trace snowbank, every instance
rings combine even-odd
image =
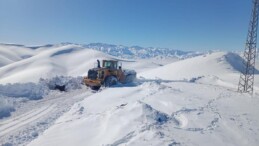
[[[37,83],[18,83],[2,85],[0,83],[0,95],[17,98],[18,97],[23,97],[27,98],[31,100],[35,100],[43,98],[46,95],[51,91],[48,90],[54,90],[58,89],[57,86],[64,86],[64,91],[68,91],[72,90],[79,89],[81,88],[82,84],[83,77],[69,77],[61,76],[57,76],[49,79],[39,79],[41,80]]]
[[[43,98],[48,95],[51,90],[59,90],[61,89],[56,87],[64,87],[64,91],[69,91],[77,89],[81,89],[82,84],[81,84],[83,77],[72,77],[56,76],[56,77],[48,79],[42,79],[37,83],[18,83],[2,85],[0,83],[0,119],[11,115],[11,112],[15,110],[13,103],[16,99],[20,98],[24,98],[27,100],[38,100]]]
[[[2,118],[10,116],[12,111],[14,111],[14,107],[13,107],[12,103],[8,102],[9,101],[0,96],[0,119],[2,119]]]
[[[0,85],[0,94],[4,96],[13,97],[15,98],[20,97],[25,97],[31,100],[41,99],[46,93],[47,95],[47,89],[43,84],[29,83],[16,83],[12,84]]]
[[[69,77],[61,76],[57,76],[55,77],[54,77],[50,79],[40,79],[40,80],[39,84],[42,85],[46,86],[48,89],[53,90],[69,91],[77,89],[81,89],[83,78],[84,77],[71,77],[67,76]],[[61,89],[63,86],[63,90]]]

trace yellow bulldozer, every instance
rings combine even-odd
[[[136,73],[134,70],[130,70],[122,69],[122,64],[120,63],[116,60],[103,60],[102,63],[102,67],[99,60],[97,60],[97,67],[93,68],[88,71],[88,76],[83,78],[85,79],[83,80],[84,84],[88,86],[92,89],[95,90],[99,90],[101,86],[110,87],[115,85],[119,83],[123,83],[122,84],[133,82],[136,78]]]

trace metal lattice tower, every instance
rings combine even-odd
[[[243,61],[244,68],[242,72],[241,73],[238,88],[238,92],[244,93],[248,93],[253,94],[254,77],[255,67],[256,50],[257,38],[258,20],[259,1],[259,0],[253,0],[253,7],[251,19],[250,21],[248,33],[246,43],[244,54],[244,63]]]

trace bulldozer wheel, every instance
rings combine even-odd
[[[89,87],[93,90],[94,90],[98,91],[100,88],[100,86],[93,86]]]
[[[110,87],[116,85],[118,82],[117,78],[113,76],[109,76],[105,79],[104,84],[105,87]]]

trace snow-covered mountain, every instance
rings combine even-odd
[[[176,50],[165,48],[157,48],[151,47],[143,48],[145,47],[135,46],[129,47],[121,45],[115,45],[99,43],[90,43],[92,44],[84,45],[84,47],[89,48],[91,48],[111,55],[123,58],[134,59],[142,59],[158,57],[169,57],[186,58],[197,56],[202,54],[204,54],[200,52],[188,51],[184,51]]]
[[[67,43],[63,44],[29,47],[13,45],[1,45],[1,56],[5,59],[0,59],[0,145],[18,145],[41,146],[47,145],[52,146],[58,145],[67,146],[75,145],[106,146],[118,146],[127,145],[132,146],[153,145],[158,146],[162,145],[173,146],[216,146],[220,145],[239,146],[257,146],[259,141],[259,118],[258,114],[259,94],[259,59],[256,64],[254,95],[242,94],[236,92],[239,74],[242,69],[242,59],[238,54],[227,52],[213,52],[194,57],[183,57],[186,59],[179,59],[174,55],[170,56],[150,55],[152,51],[136,47],[130,51],[120,50],[118,46],[106,46],[106,48],[115,48],[119,53],[115,56],[110,55],[113,51],[105,48],[101,51],[94,47]],[[109,88],[102,87],[100,91],[94,92],[85,86],[81,85],[82,76],[86,75],[88,69],[93,67],[97,59],[117,59],[123,62],[123,67],[137,70],[138,79],[134,84],[119,85]],[[50,85],[54,82],[65,82],[69,89],[66,93],[50,89]],[[147,51],[141,55],[134,58],[134,50]],[[55,75],[64,75],[64,77],[55,77]],[[41,77],[45,79],[38,82]],[[102,48],[102,44],[96,45]],[[125,55],[126,59],[121,59]]]

